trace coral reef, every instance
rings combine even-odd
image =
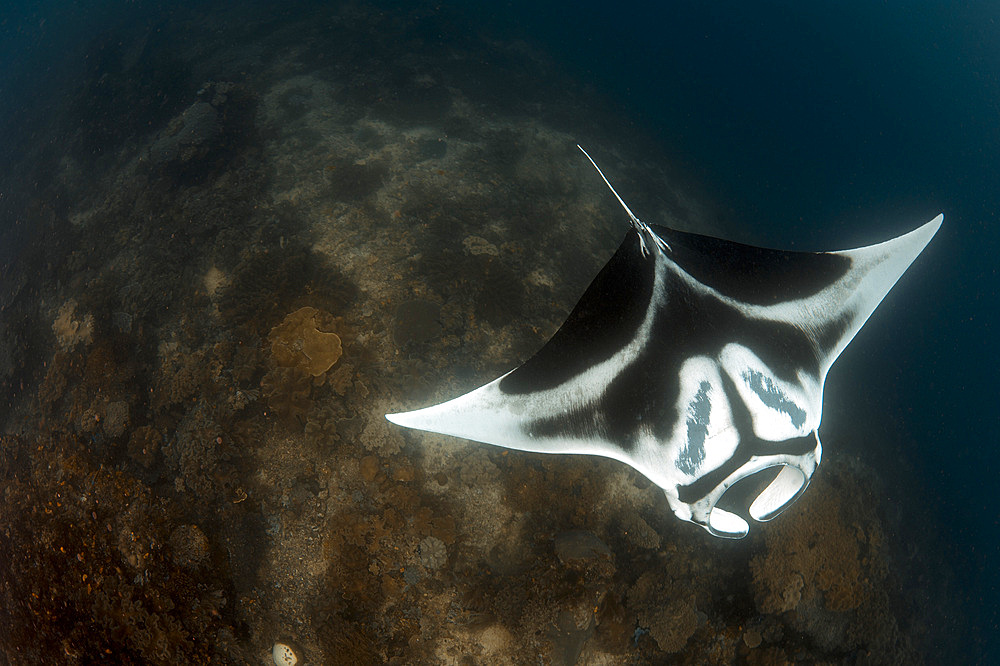
[[[185,404],[196,398],[202,387],[206,385],[209,379],[209,367],[207,363],[207,354],[205,350],[199,350],[186,354],[174,345],[163,345],[160,350],[161,358],[160,367],[155,379],[152,402],[154,409],[162,410]]]
[[[265,337],[295,306],[307,306],[330,312],[342,312],[346,305],[357,299],[358,289],[354,282],[346,277],[324,257],[303,248],[299,239],[303,231],[297,227],[302,223],[287,206],[275,206],[271,220],[258,232],[264,237],[257,240],[274,246],[265,252],[249,248],[232,271],[231,281],[218,297],[218,308],[225,320],[235,326],[247,329],[253,334]]]
[[[681,652],[694,634],[699,624],[694,594],[686,578],[673,575],[667,576],[654,572],[645,572],[628,591],[628,607],[634,609],[640,627],[647,630],[656,642],[659,649],[667,653]]]
[[[816,492],[804,497],[801,506],[792,507],[765,535],[765,549],[753,557],[750,563],[756,604],[761,613],[780,615],[791,629],[807,636],[825,651],[862,648],[873,654],[888,654],[900,643],[898,626],[887,610],[888,571],[883,549],[884,538],[881,521],[864,499],[873,490],[859,479],[849,476],[844,469],[831,465],[816,483]]]
[[[94,324],[93,316],[88,313],[77,319],[76,315],[77,301],[71,298],[59,308],[58,314],[52,325],[52,329],[61,348],[65,351],[70,350],[79,343],[89,344],[92,340]]]
[[[184,568],[197,570],[207,562],[210,553],[209,548],[209,540],[197,525],[180,525],[171,532],[169,539],[173,562]]]
[[[124,433],[129,422],[129,410],[127,402],[119,400],[111,402],[104,407],[104,417],[101,422],[103,431],[111,438],[115,438],[120,437]]]
[[[0,626],[0,645],[13,663],[85,663],[99,657],[121,663],[238,662],[250,659],[234,639],[239,633],[234,616],[225,617],[228,596],[213,573],[179,566],[163,552],[172,532],[181,529],[175,512],[145,486],[119,472],[89,464],[80,454],[81,442],[72,436],[58,435],[32,443],[34,465],[0,465],[8,482],[4,494],[5,511],[0,512],[0,558],[5,564],[0,596],[5,621]],[[4,437],[0,451],[21,450],[27,443]],[[37,571],[44,571],[44,586],[38,580]]]
[[[222,127],[216,110],[210,103],[198,101],[193,104],[173,119],[149,148],[149,157],[152,163],[159,166],[184,163],[203,158],[207,155],[222,134]]]
[[[149,469],[153,467],[157,459],[157,454],[164,438],[153,426],[145,425],[134,430],[131,435],[127,447],[127,453],[132,460],[144,468]]]
[[[261,394],[267,401],[268,405],[272,412],[286,423],[303,425],[313,404],[310,398],[313,384],[312,379],[309,374],[297,368],[277,367],[269,371],[261,380]]]
[[[447,545],[440,539],[433,536],[427,536],[419,543],[419,554],[421,564],[427,569],[433,571],[439,569],[445,565],[447,561]]]
[[[854,527],[839,519],[840,503],[835,496],[824,501],[807,513],[799,513],[781,523],[781,527],[768,533],[769,550],[765,556],[758,556],[751,563],[758,589],[758,607],[764,613],[781,613],[796,609],[802,601],[803,589],[820,594],[822,607],[836,612],[853,610],[865,601],[869,585],[862,573],[860,551],[864,541],[864,534],[860,527]],[[806,548],[790,545],[806,543]]]
[[[320,328],[331,328],[334,324],[332,316],[311,307],[305,307],[288,314],[282,322],[271,330],[268,339],[271,343],[271,352],[273,360],[279,367],[299,369],[315,377],[323,375],[339,360],[343,352],[340,337],[334,332]]]
[[[441,332],[441,326],[439,322],[440,306],[436,304],[425,300],[416,299],[399,304],[396,308],[393,323],[393,339],[397,346],[403,347],[412,343],[422,343],[434,339]]]

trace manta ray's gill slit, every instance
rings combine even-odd
[[[805,411],[785,394],[771,379],[758,370],[748,369],[741,374],[748,387],[759,397],[764,405],[773,410],[786,414],[794,427],[799,428],[805,423],[807,415]]]
[[[741,399],[733,380],[723,372],[722,377],[723,390],[728,400],[733,426],[740,436],[736,449],[725,463],[710,471],[691,483],[677,487],[677,496],[683,502],[691,504],[697,502],[710,494],[729,477],[751,461],[754,456],[805,456],[815,450],[817,440],[813,434],[777,442],[762,440],[753,434],[752,414]]]
[[[697,392],[688,405],[685,423],[687,433],[687,437],[683,447],[679,453],[676,463],[678,469],[693,477],[699,470],[706,457],[705,443],[707,439],[710,425],[712,404],[709,395],[713,385],[707,381],[701,381]]]

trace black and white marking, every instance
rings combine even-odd
[[[940,228],[943,215],[900,237],[869,247],[826,253],[790,252],[760,248],[641,223],[615,192],[633,225],[618,250],[593,281],[561,328],[535,356],[502,377],[451,401],[416,411],[386,415],[392,423],[524,451],[605,456],[628,463],[663,489],[675,515],[721,537],[740,538],[749,532],[745,518],[715,506],[728,488],[742,479],[769,468],[780,467],[778,474],[747,508],[750,517],[763,522],[776,516],[804,491],[821,458],[820,428],[824,382],[830,367],[892,287]]]

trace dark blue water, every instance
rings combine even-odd
[[[746,242],[801,249],[840,249],[888,239],[945,212],[945,226],[836,365],[829,380],[824,435],[827,446],[869,458],[902,487],[887,502],[905,502],[914,532],[929,528],[960,575],[953,593],[969,603],[970,652],[989,662],[999,660],[996,594],[1000,592],[997,478],[1000,437],[1000,354],[997,350],[1000,189],[995,178],[1000,160],[1000,10],[993,2],[841,3],[828,7],[793,2],[679,3],[651,8],[649,3],[541,3],[519,1],[439,10],[474,30],[453,39],[518,38],[544,53],[601,99],[621,108],[623,144],[644,136],[721,207],[729,236]],[[0,18],[0,142],[1,164],[30,164],[32,155],[58,150],[63,137],[47,133],[65,91],[95,68],[93,40],[113,32],[150,31],[182,10],[196,13],[197,4],[50,2],[42,6],[6,3]],[[0,173],[0,212],[11,210],[30,195],[33,178]],[[0,232],[5,262],[33,232],[8,215]],[[171,116],[179,103],[168,99],[148,112]],[[447,44],[451,35],[436,33],[428,36]]]

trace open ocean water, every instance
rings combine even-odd
[[[566,3],[50,2],[0,6],[0,508],[0,661],[12,664],[271,664],[285,644],[300,664],[570,664],[997,663],[999,391],[997,337],[1000,187],[1000,9],[993,3]],[[605,459],[530,454],[395,428],[382,414],[437,403],[483,384],[526,360],[553,334],[626,232],[627,219],[578,149],[587,147],[637,215],[648,222],[783,250],[834,250],[886,241],[944,212],[944,226],[836,363],[825,386],[822,463],[805,495],[775,521],[753,526],[747,539],[725,542],[673,517],[660,489],[624,465]]]

